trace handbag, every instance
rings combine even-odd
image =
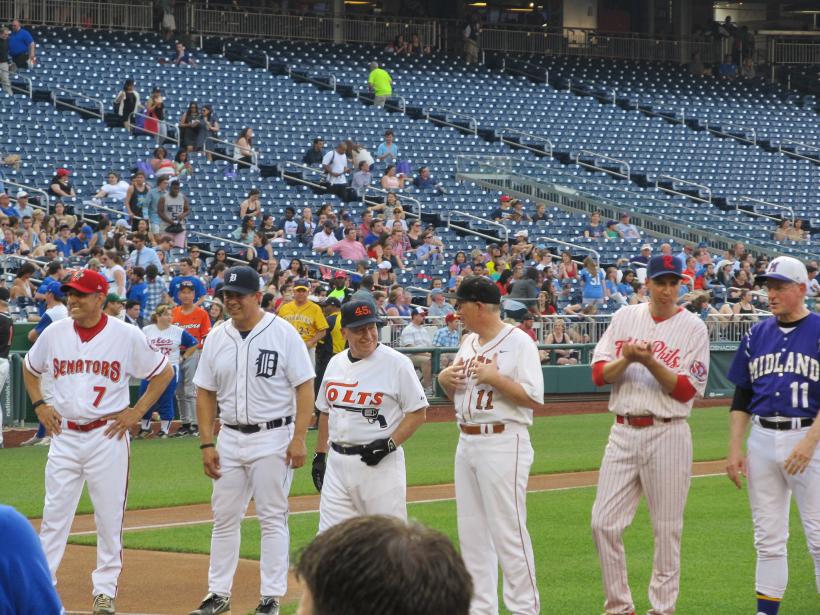
[[[174,222],[166,227],[165,232],[171,234],[179,234],[184,232],[184,228],[180,222]]]

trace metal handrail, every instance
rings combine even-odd
[[[453,127],[460,130],[464,130],[464,127],[446,120],[447,115],[466,118],[470,121],[470,128],[468,128],[472,133],[477,135],[478,124],[476,118],[472,116],[445,108],[439,107],[429,107],[425,113],[425,119],[433,122]],[[431,119],[430,114],[435,111],[445,112],[445,119]]]
[[[123,218],[128,217],[138,220],[147,220],[147,218],[138,216],[131,216],[125,211],[118,210],[113,208],[102,205],[89,200],[81,201],[84,207],[92,207],[99,210],[103,210],[109,212],[114,213]],[[85,211],[83,214],[83,218],[85,218]]]
[[[668,175],[661,175],[656,177],[655,188],[671,193],[691,198],[703,202],[712,203],[712,191],[708,186],[700,184],[687,180]],[[696,197],[674,190],[674,184],[675,182],[689,185],[706,190],[708,195],[707,199]],[[658,185],[662,179],[672,180],[673,184],[673,188],[665,188]]]
[[[423,206],[420,201],[412,197],[402,194],[399,200],[403,203],[405,201],[409,201],[414,204],[416,208],[416,212],[405,212],[416,218],[421,218],[421,215]],[[386,199],[388,194],[391,194],[391,191],[386,190],[372,186],[366,186],[362,196],[362,202],[363,206],[367,202],[366,199],[368,191],[384,194]],[[399,194],[396,192],[397,198],[399,198]]]
[[[233,161],[235,164],[241,159],[234,156],[232,151],[230,155],[226,152],[225,154],[212,150],[208,150],[208,142],[211,141],[224,144],[233,149],[237,146],[234,143],[211,136],[207,136],[202,150],[207,154],[215,155],[224,159]],[[258,153],[256,149],[251,148],[252,155],[251,156],[253,165],[258,167]]]
[[[721,131],[708,128],[709,132],[726,136],[744,142],[751,143],[757,145],[756,130],[754,127],[747,127],[736,125],[720,123],[723,128],[735,128],[747,132],[751,132],[752,136],[751,140],[747,138],[732,134],[727,131]]]
[[[158,124],[164,124],[166,127],[166,134],[161,136],[170,141],[177,144],[179,147],[181,135],[181,131],[179,123],[171,123],[166,120],[159,120],[158,118],[152,117],[140,112],[135,111],[129,116],[132,121],[135,117],[140,117],[158,122]],[[177,137],[172,137],[168,135],[167,128],[169,125],[175,127],[177,131]],[[154,136],[160,135],[159,131],[153,131],[147,130],[143,127],[138,129]],[[130,121],[133,125],[136,122]]]
[[[29,192],[40,193],[38,194],[44,195],[40,205],[31,204],[33,208],[37,208],[45,210],[47,216],[51,211],[50,198],[48,193],[41,189],[16,182],[7,179],[3,179],[4,184],[15,186]]]
[[[283,161],[281,164],[280,176],[284,179],[290,179],[315,188],[323,189],[327,186],[321,183],[312,182],[306,179],[290,176],[286,174],[286,167],[294,167],[304,171],[309,171],[310,173],[317,174],[324,177],[325,173],[320,169],[319,169],[291,161]]]
[[[447,228],[451,228],[451,219],[453,215],[457,215],[480,221],[480,222],[501,228],[504,234],[505,242],[509,243],[509,230],[507,226],[501,223],[493,221],[471,214],[457,210],[451,210],[447,212],[446,220],[447,222]],[[483,235],[486,237],[492,237],[488,235]],[[497,237],[492,239],[497,241]],[[458,229],[462,227],[454,227]],[[473,229],[465,229],[469,231]]]
[[[33,83],[31,78],[25,76],[18,73],[15,77],[22,80],[28,84],[28,89],[26,90],[17,86],[12,81],[10,84],[12,90],[16,90],[26,92],[31,100],[33,97]]]
[[[198,231],[190,230],[187,234],[191,234],[231,244],[239,246],[246,250],[252,246],[248,244],[225,238]]]
[[[596,264],[600,264],[600,253],[596,250],[579,244],[556,239],[548,236],[543,236],[543,243],[554,243],[582,251],[589,252],[595,256]]]
[[[741,201],[745,201],[762,204],[771,207],[787,211],[791,221],[793,223],[795,218],[794,211],[792,207],[777,204],[747,196],[739,196],[735,202],[735,210],[736,212],[740,210],[739,204]],[[748,213],[760,217],[765,217],[774,220],[778,220],[778,218],[752,211],[742,210],[744,213]]]
[[[75,97],[80,97],[89,101],[93,101],[98,108],[99,118],[103,120],[105,115],[104,106],[102,100],[89,96],[80,92],[68,89],[61,86],[55,86],[50,93],[51,99],[55,107],[61,105],[76,110],[89,112],[89,109],[61,101],[58,100],[57,92],[63,92]]]
[[[820,146],[811,145],[793,140],[786,139],[781,141],[778,147],[778,151],[781,153],[785,153],[789,155],[815,162],[820,162],[820,156],[816,157],[807,156],[797,153],[797,147],[801,147],[820,152]],[[792,144],[797,146],[794,152],[782,149],[784,144]]]
[[[406,112],[406,99],[402,96],[394,96],[390,95],[385,103],[385,107],[387,107],[399,110],[402,114]],[[391,99],[395,99],[399,101],[398,106],[394,105],[389,105],[388,102]]]
[[[540,154],[542,150],[539,150],[523,143],[518,143],[505,139],[505,133],[514,134],[527,137],[532,140],[539,140],[549,145],[548,156],[552,158],[554,145],[550,139],[533,134],[506,127],[498,130],[499,138],[502,143],[514,145]]]
[[[629,163],[627,161],[615,158],[590,150],[582,149],[576,154],[575,159],[576,164],[597,170],[629,180],[631,177],[631,171]],[[591,154],[595,160],[598,158],[615,162],[626,167],[626,174],[621,173],[592,164],[581,161],[580,159],[583,154]]]

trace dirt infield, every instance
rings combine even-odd
[[[187,613],[194,608],[207,590],[208,559],[206,555],[127,550],[124,555],[124,565],[117,602],[118,613],[163,614]],[[95,567],[95,548],[70,545],[67,550],[58,576],[61,598],[69,612],[88,612],[91,600],[90,572]],[[125,531],[178,526],[210,522],[212,513],[208,504],[126,512]],[[258,596],[258,561],[240,560],[234,584],[233,612],[242,615],[255,607]],[[557,490],[596,485],[597,471],[530,476],[529,491]],[[421,502],[452,499],[455,494],[453,484],[408,487],[408,502]],[[318,511],[319,496],[299,496],[290,498],[291,514]],[[695,475],[700,476],[722,473],[725,461],[697,462],[692,467]],[[72,528],[72,534],[94,533],[93,515],[76,516]],[[297,600],[302,592],[298,584],[292,578],[286,601]],[[252,504],[247,514],[253,516],[255,512]],[[36,529],[38,521],[32,521]]]

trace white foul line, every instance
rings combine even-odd
[[[124,527],[122,532],[131,532],[200,525],[212,523],[212,519],[202,520],[173,522],[138,526]],[[533,493],[558,492],[592,488],[596,485],[578,485],[576,486],[557,487],[540,489],[528,490],[528,494]],[[452,501],[456,498],[450,497],[446,498],[441,498],[418,500],[408,502],[408,506],[420,504],[425,504]],[[90,530],[70,533],[68,537],[75,537],[91,535],[96,535],[96,530]],[[289,516],[295,516],[319,512],[318,508],[291,512],[290,511]],[[722,476],[726,474],[720,473],[695,475],[692,479]],[[257,519],[258,515],[246,515],[243,520]],[[142,614],[130,614],[133,615],[144,615]]]

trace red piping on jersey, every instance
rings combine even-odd
[[[81,327],[75,321],[73,325],[75,331],[80,338],[81,342],[86,343],[95,337],[106,325],[109,317],[103,312],[98,323],[91,327]]]
[[[679,307],[675,313],[670,316],[666,318],[662,318],[656,317],[650,313],[650,315],[653,320],[656,324],[659,323],[663,322],[673,317],[682,311],[685,308]]]
[[[678,402],[685,403],[691,400],[696,395],[696,390],[687,376],[683,375],[678,375],[676,384],[674,388],[670,393],[670,396]]]
[[[594,363],[592,367],[592,380],[596,387],[601,387],[607,384],[604,379],[603,373],[604,369],[608,362],[603,360]]]

